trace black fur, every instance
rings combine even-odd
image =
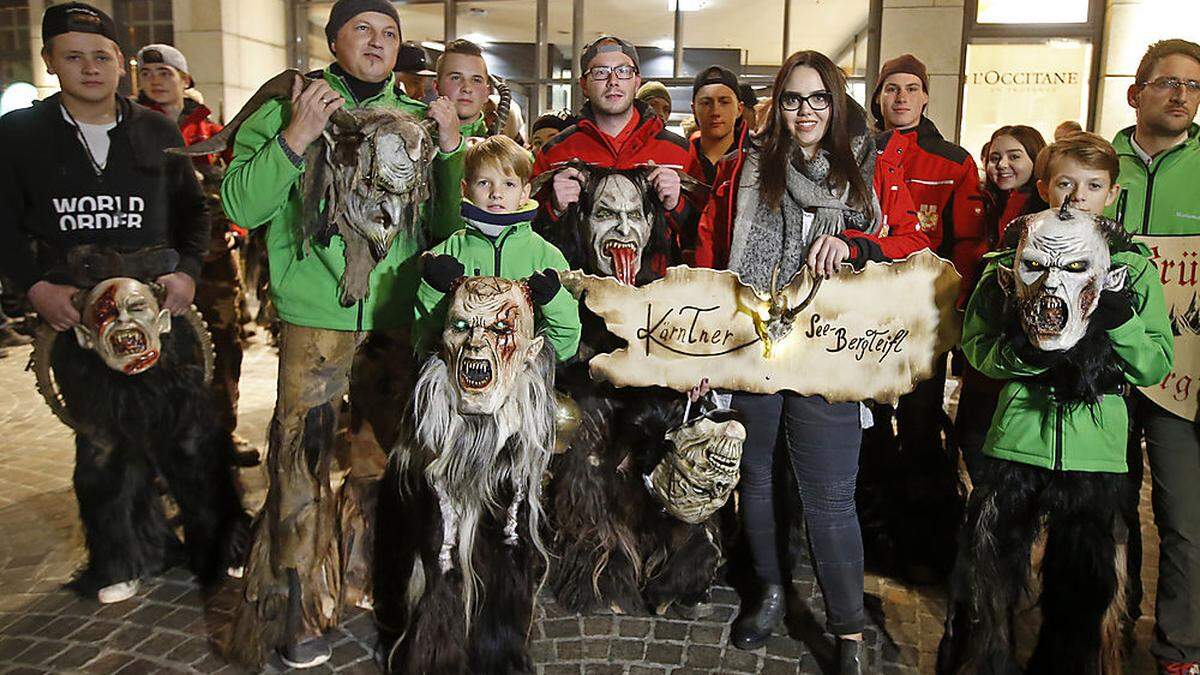
[[[143,373],[131,377],[108,368],[96,354],[79,346],[72,332],[59,334],[52,351],[53,370],[69,413],[78,425],[74,482],[89,555],[88,562],[71,584],[80,594],[93,595],[98,589],[114,583],[154,575],[185,559],[203,584],[218,580],[227,566],[239,563],[246,544],[247,521],[227,458],[234,453],[231,435],[219,427],[199,363],[197,339],[186,321],[174,319],[172,331],[163,336],[159,362]],[[182,546],[166,519],[156,480],[161,477],[178,508],[186,545]]]

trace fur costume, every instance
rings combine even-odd
[[[245,546],[247,521],[228,459],[234,453],[231,435],[217,424],[206,380],[206,349],[212,350],[201,323],[160,311],[155,289],[131,278],[97,279],[121,270],[154,278],[164,270],[150,270],[163,260],[161,253],[125,257],[108,250],[74,255],[73,284],[94,287],[75,333],[43,330],[35,347],[34,366],[41,368],[41,351],[47,348],[58,394],[43,391],[58,413],[76,429],[76,464],[73,477],[89,558],[70,585],[89,599],[102,587],[159,574],[175,564],[186,563],[204,585],[220,580],[229,566],[238,564]],[[178,509],[184,540],[182,544],[167,518],[158,483],[160,477]]]
[[[533,307],[525,284],[492,277],[473,277],[459,283],[447,318],[443,354],[430,357],[422,368],[400,442],[393,451],[380,490],[375,535],[375,612],[383,642],[386,671],[401,673],[513,673],[532,669],[526,643],[532,624],[536,580],[546,564],[546,550],[541,539],[543,473],[554,444],[554,353],[547,340],[533,335]]]
[[[586,612],[604,606],[620,613],[647,605],[661,614],[673,605],[688,617],[707,613],[707,594],[722,558],[717,516],[711,516],[694,525],[669,515],[649,491],[644,481],[673,449],[665,434],[683,417],[683,400],[677,393],[654,389],[618,389],[591,381],[585,362],[594,354],[618,348],[620,341],[607,331],[602,320],[581,306],[583,333],[578,359],[560,367],[559,389],[572,398],[583,412],[579,427],[552,461],[546,501],[553,534],[549,582],[559,602],[572,611]],[[544,237],[560,249],[573,269],[617,278],[628,284],[643,284],[660,276],[679,256],[666,215],[648,181],[650,167],[618,170],[573,163],[586,177],[580,200],[558,221],[539,227]],[[681,173],[684,194],[702,194],[707,188]],[[555,173],[549,171],[535,179],[535,191]]]
[[[1142,333],[1137,314],[1106,325],[1100,320],[1103,294],[1111,294],[1128,314],[1134,298],[1126,283],[1127,269],[1112,256],[1128,247],[1128,236],[1116,223],[1064,208],[1023,217],[1009,226],[1017,246],[1011,268],[997,267],[1002,298],[989,269],[968,309],[968,326],[974,314],[999,323],[994,345],[984,332],[979,344],[993,350],[997,362],[1009,361],[1008,352],[1041,372],[1011,380],[1004,390],[1005,403],[995,417],[978,483],[970,499],[951,585],[951,598],[938,659],[938,673],[1020,673],[1013,630],[1019,604],[1028,591],[1031,547],[1044,531],[1045,547],[1040,571],[1042,628],[1025,673],[1115,674],[1121,671],[1120,634],[1124,604],[1126,530],[1119,512],[1129,486],[1124,470],[1102,468],[1097,457],[1113,456],[1124,467],[1123,387],[1140,379],[1157,380],[1146,362],[1131,361],[1128,350],[1118,354],[1117,334]],[[1039,419],[1053,419],[1053,454],[1048,467],[1039,463],[1044,450],[1028,446],[1010,451],[1004,429],[1036,424]],[[1144,333],[1150,335],[1161,307],[1146,306]],[[1088,424],[1099,428],[1119,426],[1112,439],[1090,436]],[[967,343],[976,331],[964,328],[964,347],[970,358],[974,352]],[[1028,452],[1027,461],[1015,461],[1003,453]],[[1003,407],[1022,396],[1021,410]],[[1122,344],[1136,344],[1134,337],[1124,337]],[[1077,470],[1087,460],[1094,469]]]

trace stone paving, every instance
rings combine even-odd
[[[207,638],[212,632],[202,598],[189,573],[178,569],[144,584],[135,598],[109,607],[80,598],[61,587],[83,559],[82,535],[71,487],[73,448],[71,433],[53,417],[34,389],[32,373],[23,372],[29,348],[16,348],[0,364],[0,478],[0,673],[86,672],[90,673],[239,672],[214,653]],[[832,657],[832,645],[822,631],[823,609],[810,566],[801,559],[792,590],[787,635],[777,634],[757,652],[743,652],[729,645],[729,623],[738,611],[738,595],[724,585],[714,590],[715,614],[706,621],[682,621],[648,615],[570,615],[543,593],[531,645],[538,675],[577,673],[820,673]],[[868,612],[874,621],[865,634],[876,673],[930,673],[944,613],[944,595],[940,588],[913,588],[871,575],[866,580]],[[262,444],[274,399],[276,359],[270,349],[256,342],[245,356],[239,432]],[[369,613],[353,609],[336,633],[333,660],[312,672],[378,673],[375,630]],[[1157,539],[1149,514],[1148,486],[1143,494],[1146,599],[1126,673],[1154,673],[1147,647],[1151,635],[1157,559]],[[243,471],[249,508],[262,500],[262,469]],[[280,672],[282,664],[273,659],[265,672]]]

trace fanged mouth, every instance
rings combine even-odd
[[[147,347],[147,341],[145,335],[139,330],[135,328],[115,330],[109,337],[109,342],[114,352],[119,356],[128,356],[141,353],[145,351]]]
[[[491,384],[493,377],[492,367],[489,360],[484,359],[464,358],[460,361],[459,372],[459,382],[463,389],[483,389]]]
[[[1068,309],[1067,304],[1064,300],[1055,296],[1046,294],[1038,297],[1030,304],[1026,312],[1027,322],[1039,335],[1055,335],[1061,333],[1066,326]]]
[[[611,239],[604,242],[602,248],[603,252],[611,258],[614,276],[620,281],[629,285],[633,285],[640,266],[639,255],[639,247],[634,242]]]

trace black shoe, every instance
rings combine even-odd
[[[837,675],[862,675],[865,671],[865,656],[862,640],[837,639]]]
[[[783,586],[779,584],[769,584],[764,587],[757,607],[752,611],[746,611],[735,621],[731,633],[731,638],[737,649],[752,650],[763,646],[774,630],[782,625],[785,613],[785,595]]]
[[[331,648],[328,642],[322,635],[302,642],[289,644],[279,648],[279,654],[284,664],[290,668],[303,669],[315,667],[325,663],[331,658]]]

